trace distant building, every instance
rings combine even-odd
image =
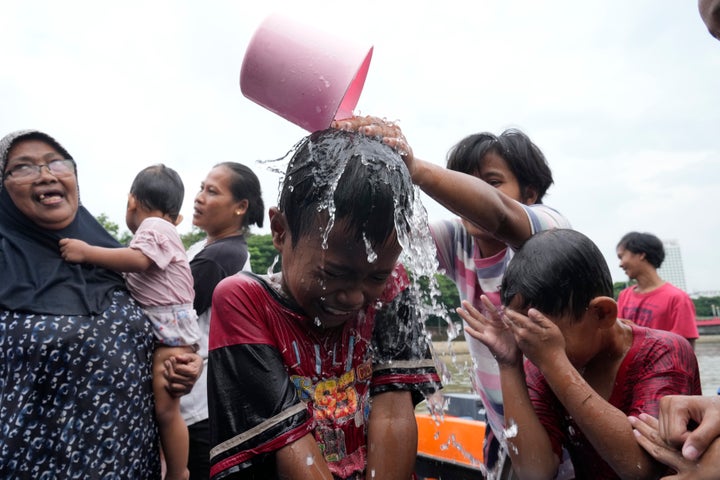
[[[660,267],[657,271],[659,276],[682,290],[687,292],[687,288],[681,255],[680,247],[677,241],[673,240],[663,240],[663,244],[665,252],[665,259]]]

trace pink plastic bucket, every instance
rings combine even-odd
[[[272,15],[265,20],[256,31],[248,46],[242,65],[240,76],[241,91],[249,99],[303,128],[311,132],[328,128],[333,120],[350,117],[358,102],[367,74],[372,55],[373,47],[355,45],[345,39],[320,31],[279,15]]]

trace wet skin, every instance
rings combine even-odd
[[[292,237],[282,214],[271,208],[270,215],[274,243],[282,256],[282,289],[311,319],[317,319],[323,328],[333,328],[343,324],[380,297],[401,253],[401,248],[394,235],[382,245],[372,247],[378,258],[372,263],[368,263],[368,253],[363,240],[358,241],[345,228],[344,221],[338,220],[328,236],[327,249],[323,249],[320,229],[311,229],[312,233],[300,237],[293,249]]]

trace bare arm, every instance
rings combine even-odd
[[[517,249],[531,236],[532,230],[528,217],[521,204],[480,179],[471,175],[450,170],[415,157],[399,126],[376,117],[367,116],[341,120],[333,123],[334,127],[346,130],[356,130],[368,135],[380,136],[386,144],[394,148],[400,153],[411,175],[413,181],[426,193],[454,213],[466,219],[490,233],[497,239]]]
[[[410,479],[414,470],[417,451],[417,426],[410,392],[404,391],[381,393],[373,397],[368,428],[368,461],[366,471],[366,479],[396,479],[401,480]]]
[[[333,477],[317,444],[312,434],[308,434],[298,440],[278,450],[276,454],[276,458],[279,477],[285,480],[333,480]]]
[[[60,249],[63,259],[69,262],[76,263],[88,263],[119,272],[138,272],[147,270],[153,263],[151,259],[138,250],[130,248],[108,248],[89,245],[85,242],[80,240],[66,238],[59,241]]]
[[[512,247],[518,248],[533,234],[527,214],[521,204],[477,177],[448,169],[420,159],[415,158],[413,181],[426,193],[454,213],[466,219]]]

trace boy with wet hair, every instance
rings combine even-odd
[[[271,479],[309,479],[410,478],[414,469],[418,436],[413,406],[439,387],[439,380],[421,321],[416,298],[398,258],[414,233],[407,220],[413,216],[414,193],[409,174],[398,154],[378,140],[355,133],[329,130],[314,133],[302,141],[289,162],[277,207],[270,210],[272,240],[281,255],[281,272],[261,277],[245,272],[223,280],[214,291],[211,320],[208,387],[210,412],[212,478]]]
[[[514,470],[519,478],[553,478],[559,466],[563,447],[568,450],[577,478],[589,479],[638,478],[656,478],[665,472],[665,467],[650,457],[637,443],[627,416],[646,412],[656,416],[660,397],[670,394],[700,394],[700,382],[698,366],[693,350],[683,338],[672,333],[641,327],[617,318],[617,306],[612,297],[612,279],[603,256],[595,244],[581,233],[566,228],[539,232],[529,239],[517,253],[503,278],[501,290],[504,309],[498,310],[484,297],[487,314],[482,314],[466,301],[458,312],[468,324],[467,333],[484,343],[497,358],[500,368],[501,389],[505,403],[506,438]]]
[[[456,219],[433,222],[430,229],[436,247],[439,269],[456,284],[461,299],[469,301],[478,308],[482,308],[481,296],[486,296],[496,307],[500,306],[500,282],[517,249],[536,232],[554,228],[569,228],[570,224],[563,215],[541,202],[553,181],[551,171],[544,155],[525,133],[511,128],[498,136],[487,132],[466,136],[449,151],[446,168],[415,157],[399,127],[376,117],[354,117],[335,122],[338,127],[378,136],[401,153],[415,183],[427,194],[458,215]],[[471,383],[485,406],[488,427],[484,447],[484,461],[490,475],[502,480],[513,477],[507,455],[500,443],[503,427],[503,401],[499,386],[499,372],[497,362],[483,344],[470,337],[467,341],[472,360]],[[564,468],[558,478],[571,478],[572,472]]]

